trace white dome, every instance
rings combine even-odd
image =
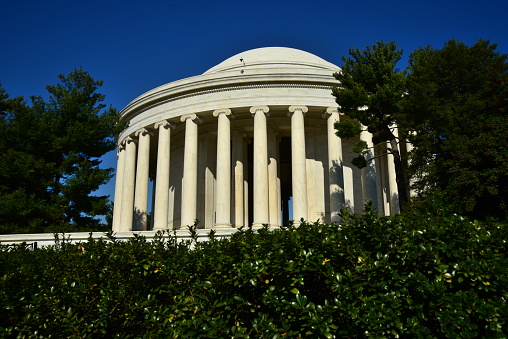
[[[233,56],[206,71],[204,74],[210,74],[244,69],[247,70],[273,68],[284,68],[295,69],[293,68],[328,69],[334,71],[340,70],[337,66],[313,54],[297,49],[281,47],[267,47],[263,48],[259,48],[246,51]]]

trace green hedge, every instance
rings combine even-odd
[[[502,338],[507,336],[508,290],[507,228],[502,224],[470,222],[458,216],[392,217],[380,218],[368,207],[363,216],[344,213],[341,224],[305,223],[275,230],[242,230],[228,239],[217,240],[211,232],[209,242],[177,243],[174,237],[165,240],[160,236],[150,243],[140,236],[128,242],[91,240],[79,246],[60,241],[52,248],[29,250],[27,246],[0,247],[0,337],[43,338],[53,337],[100,338],[292,338],[430,337]]]

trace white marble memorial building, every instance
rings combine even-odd
[[[334,121],[348,118],[341,114],[331,93],[331,87],[339,85],[333,76],[338,67],[310,53],[290,48],[271,47],[250,50],[233,56],[200,75],[166,84],[139,96],[120,112],[130,125],[119,136],[113,227],[115,232],[147,230],[147,215],[151,214],[153,229],[179,228],[199,220],[199,228],[226,228],[267,224],[277,227],[288,220],[337,221],[339,209],[346,208],[360,213],[366,199],[371,199],[383,215],[398,213],[398,202],[393,162],[390,155],[377,156],[367,168],[360,170],[351,165],[353,141],[342,140],[335,135]],[[383,144],[373,148],[376,155],[384,154]],[[361,137],[371,144],[370,134],[362,133]]]

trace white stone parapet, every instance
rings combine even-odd
[[[0,245],[18,245],[24,243],[33,248],[37,248],[55,245],[55,235],[58,236],[58,240],[74,244],[85,243],[91,238],[96,240],[100,239],[107,240],[108,236],[102,232],[74,232],[72,233],[60,233],[16,234],[0,235]],[[118,232],[113,233],[114,238],[121,241],[126,241],[134,238],[137,236],[143,236],[151,243],[159,230],[153,230],[151,231],[140,231]],[[190,233],[186,228],[181,230],[168,230],[162,234],[162,239],[167,239],[174,236],[179,242],[191,239]],[[239,230],[234,228],[226,228],[215,231],[214,237],[219,238],[227,238]],[[198,241],[207,241],[209,238],[210,229],[196,229]],[[83,249],[86,251],[86,247]]]

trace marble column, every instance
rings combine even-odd
[[[380,156],[384,153],[380,150],[380,144],[374,146],[374,155],[376,156],[375,165],[375,170],[377,187],[376,191],[377,193],[377,201],[378,215],[381,216],[385,215],[385,191],[383,187],[384,183],[382,173],[384,172],[382,169],[382,160],[383,156]]]
[[[387,172],[388,176],[388,180],[390,191],[390,211],[391,215],[394,215],[400,213],[399,203],[398,188],[396,178],[395,166],[394,161],[394,157],[391,151],[388,155],[388,170]],[[397,139],[398,144],[398,130],[396,126],[393,133]],[[391,148],[390,142],[387,142],[387,148]],[[399,156],[400,154],[400,146],[399,144]]]
[[[171,129],[175,127],[166,120],[164,120],[154,124],[154,129],[158,131],[158,137],[157,164],[155,186],[154,190],[155,194],[154,205],[154,219],[153,228],[154,230],[167,229],[168,227],[169,190],[170,180],[170,145]]]
[[[344,182],[343,165],[342,142],[340,138],[335,134],[336,130],[334,127],[335,122],[340,122],[340,115],[338,109],[333,107],[328,107],[323,117],[327,117],[327,129],[328,151],[328,161],[330,201],[330,216],[331,222],[336,222],[340,221],[339,211],[345,207]]]
[[[291,118],[291,144],[292,166],[292,185],[293,207],[293,219],[297,224],[301,219],[308,220],[307,184],[306,171],[305,135],[304,120],[304,115],[309,109],[305,106],[290,106],[289,110]]]
[[[233,117],[230,109],[221,109],[213,111],[213,115],[218,118],[217,143],[216,184],[215,211],[215,228],[231,227],[231,205],[230,201],[231,197],[231,143],[230,120],[229,116]]]
[[[407,166],[410,167],[411,166],[410,155],[414,148],[413,144],[406,139],[405,142],[406,152],[407,162]],[[408,189],[408,194],[409,198],[415,197],[417,195],[412,187],[414,183],[414,182],[413,178],[409,178],[407,181]],[[413,132],[409,132],[409,135],[412,135]]]
[[[251,204],[249,200],[250,199],[249,182],[249,176],[251,175],[249,172],[249,150],[248,152],[250,140],[246,138],[243,144],[243,161],[244,165],[243,168],[244,170],[243,175],[244,181],[243,179],[244,204],[243,202],[244,210],[244,221],[243,225],[248,226],[250,222],[250,218],[249,207]]]
[[[116,180],[115,187],[114,204],[113,221],[112,230],[115,232],[119,232],[121,223],[121,206],[123,185],[123,181],[125,162],[125,153],[126,153],[124,145],[120,144],[118,147],[117,156],[117,161]]]
[[[380,179],[381,179],[379,187],[381,188],[381,196],[380,205],[382,202],[383,208],[383,212],[385,216],[390,216],[390,191],[388,171],[389,171],[389,167],[388,160],[389,156],[387,148],[387,142],[383,142],[379,144],[378,143],[377,147],[379,154],[378,161],[380,169],[379,174],[380,172]],[[391,159],[391,160],[393,164],[393,159]]]
[[[134,202],[136,163],[137,145],[135,140],[129,136],[125,140],[125,147],[126,151],[125,158],[125,164],[124,168],[122,197],[121,208],[121,223],[119,226],[120,231],[132,231],[133,227],[134,206]]]
[[[360,139],[366,142],[368,149],[366,157],[367,161],[367,166],[361,170],[362,176],[362,189],[364,203],[367,200],[371,200],[374,206],[378,209],[377,193],[376,170],[373,146],[372,138],[372,134],[367,131],[367,127],[362,125],[362,131],[360,134]]]
[[[268,163],[267,138],[267,131],[266,114],[270,109],[266,106],[261,106],[259,107],[251,107],[249,111],[253,114],[254,120],[254,133],[253,166],[253,190],[254,188],[253,197],[254,201],[253,202],[254,217],[253,224],[254,227],[260,227],[264,224],[269,224],[269,196]]]
[[[185,134],[184,159],[182,185],[181,218],[181,227],[183,227],[194,224],[197,214],[197,173],[198,161],[197,157],[198,149],[198,125],[199,119],[196,114],[190,114],[181,116],[181,122],[185,122]]]
[[[143,231],[147,230],[148,197],[149,175],[150,138],[150,132],[143,127],[134,134],[138,137],[138,151],[137,158],[136,181],[135,188],[134,211],[134,222],[133,231]]]
[[[212,229],[215,227],[216,189],[216,182],[217,142],[217,135],[214,133],[207,132],[199,134],[198,146],[197,189],[197,209],[196,217],[199,222],[199,228]]]
[[[277,199],[277,205],[279,209],[279,214],[278,225],[282,226],[284,221],[283,222],[282,207],[282,195],[281,180],[280,151],[280,147],[281,137],[279,134],[277,137],[276,160],[277,158],[277,190],[278,194]]]
[[[278,188],[278,171],[277,150],[278,146],[277,135],[277,129],[271,126],[268,130],[267,142],[268,154],[268,171],[269,193],[269,214],[270,226],[280,226],[280,222],[279,224],[281,210],[280,206],[279,199],[280,192]]]
[[[348,166],[343,166],[344,183],[345,209],[346,207],[350,213],[355,213],[355,196],[354,173],[354,166],[348,160]]]
[[[244,226],[244,173],[244,132],[239,129],[233,130],[232,145],[232,156],[234,176],[234,212],[233,217],[234,227],[238,228]]]
[[[316,209],[318,204],[317,193],[318,188],[316,184],[316,165],[315,142],[315,130],[313,126],[307,126],[305,129],[305,157],[306,161],[307,203],[307,220],[313,221],[321,218]],[[322,211],[323,209],[319,210]]]

